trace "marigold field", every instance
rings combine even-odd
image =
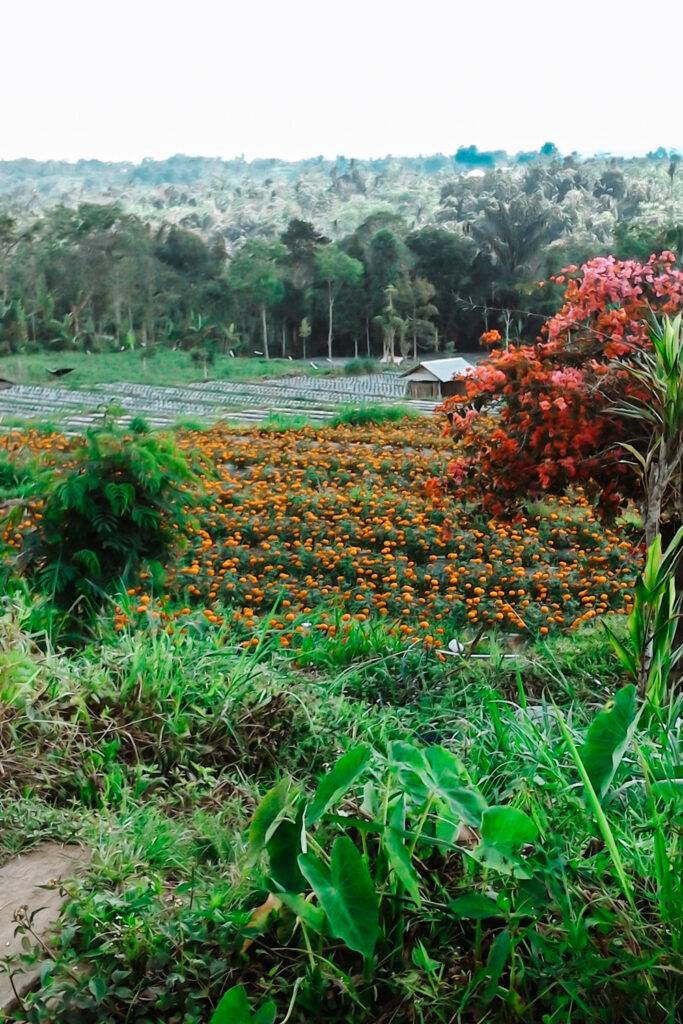
[[[625,537],[603,525],[582,493],[534,507],[513,520],[490,518],[472,501],[458,504],[429,485],[452,457],[452,439],[443,436],[439,422],[423,419],[372,426],[246,432],[221,426],[179,434],[179,445],[202,464],[206,496],[194,511],[195,527],[178,563],[171,566],[162,593],[153,594],[147,577],[129,591],[130,603],[116,605],[115,626],[161,617],[172,630],[176,621],[198,613],[218,625],[229,617],[246,644],[257,643],[264,630],[278,632],[282,647],[296,646],[312,629],[334,635],[357,623],[383,619],[387,629],[438,647],[466,627],[490,627],[530,636],[568,629],[608,611],[627,611],[639,558]],[[4,441],[5,446],[58,451],[68,450],[70,442],[56,436],[29,435]],[[21,531],[32,527],[29,518],[10,540],[20,546]]]

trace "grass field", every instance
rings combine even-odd
[[[203,366],[192,361],[189,352],[163,349],[144,362],[139,352],[126,351],[114,353],[91,354],[76,352],[43,353],[0,357],[0,376],[17,384],[56,384],[73,387],[86,387],[98,383],[131,382],[155,385],[180,385],[204,380]],[[274,377],[311,373],[315,372],[308,361],[293,361],[277,359],[242,358],[219,355],[207,370],[209,378],[222,380]],[[62,378],[52,378],[46,370],[73,366],[74,372]],[[325,365],[321,362],[321,373]]]
[[[577,765],[562,729],[565,715],[573,742],[581,744],[601,702],[619,685],[620,673],[602,629],[583,626],[572,638],[533,645],[509,662],[494,650],[490,661],[439,661],[430,653],[376,632],[373,649],[341,648],[330,638],[319,638],[314,663],[298,658],[268,638],[246,652],[229,630],[191,627],[173,637],[153,626],[113,636],[106,628],[86,649],[70,656],[40,649],[22,626],[22,609],[16,600],[0,620],[3,789],[0,798],[0,853],[7,858],[48,838],[88,844],[94,855],[84,878],[66,884],[68,903],[48,957],[22,922],[27,945],[24,961],[42,964],[42,982],[11,1017],[36,1024],[206,1023],[225,992],[242,983],[253,1010],[273,1000],[277,1021],[380,1024],[500,1021],[675,1024],[680,1006],[680,878],[676,882],[676,825],[659,818],[643,784],[643,762],[663,774],[674,770],[681,731],[675,707],[662,721],[660,739],[640,729],[617,770],[605,810],[616,863],[582,795]],[[312,898],[279,897],[295,825],[299,794],[329,810],[307,828],[309,845],[325,863],[342,836],[362,837],[378,891],[381,926],[372,956],[355,951],[366,940],[341,924],[322,934]],[[372,817],[390,814],[409,837],[387,863]],[[662,892],[656,849],[657,828],[672,871]],[[360,922],[374,913],[372,889],[355,911]],[[344,754],[335,782],[320,782]],[[507,830],[505,842],[493,834],[494,818]],[[352,857],[344,876],[349,883],[357,866]],[[307,883],[292,880],[287,888],[308,891]],[[617,874],[623,858],[626,892]]]

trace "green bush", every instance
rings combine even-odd
[[[29,463],[9,458],[6,454],[2,453],[0,457],[0,498],[24,497],[31,493],[37,485],[38,471]]]
[[[69,453],[48,479],[40,498],[43,512],[33,532],[28,534],[17,564],[36,583],[40,592],[49,596],[59,608],[81,615],[94,612],[115,586],[125,585],[144,562],[159,563],[180,542],[186,522],[187,491],[197,483],[185,457],[168,435],[137,435],[131,438],[108,432],[90,432],[81,448]]]
[[[355,426],[378,425],[387,422],[395,422],[406,417],[413,417],[417,414],[405,406],[399,405],[383,405],[371,403],[343,406],[330,422],[332,426],[347,425]]]
[[[368,357],[359,357],[348,361],[344,366],[344,374],[348,376],[355,376],[378,373],[378,364],[375,359]]]
[[[134,416],[129,423],[129,430],[135,434],[142,434],[149,433],[151,429],[147,420],[141,416]]]

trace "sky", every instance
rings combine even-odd
[[[516,0],[157,0],[0,0],[3,43],[0,65],[0,158],[137,160],[178,154],[296,159],[322,154],[363,157],[454,152],[461,144],[520,151],[554,141],[562,152],[638,154],[660,146],[683,150],[683,76],[676,70],[677,48],[683,26],[683,4],[656,5],[630,0]]]

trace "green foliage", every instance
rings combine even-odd
[[[222,997],[208,1024],[274,1024],[276,1013],[276,1005],[271,1001],[264,1004],[253,1014],[244,986],[234,986]]]
[[[610,627],[605,626],[613,648],[623,668],[637,681],[640,695],[646,698],[651,708],[658,708],[665,702],[672,671],[683,656],[683,645],[676,646],[677,628],[681,617],[682,597],[677,593],[676,580],[677,566],[683,553],[683,528],[681,526],[663,553],[661,535],[658,534],[648,550],[644,570],[636,584],[634,606],[628,617],[628,636],[623,640],[616,636]]]
[[[135,434],[145,434],[150,432],[150,426],[146,419],[140,416],[135,416],[130,421],[128,429]]]
[[[587,775],[599,800],[603,799],[612,781],[626,750],[631,743],[636,729],[639,715],[636,700],[636,686],[626,686],[617,692],[614,698],[594,719],[587,733],[585,741],[579,753]]]
[[[11,499],[30,496],[40,485],[40,469],[29,460],[21,458],[11,457],[3,452],[0,456],[0,499]]]
[[[379,354],[387,287],[397,288],[397,311],[404,323],[404,347],[413,351],[451,344],[473,352],[483,331],[495,328],[534,341],[540,316],[553,311],[554,287],[537,288],[538,279],[602,252],[643,259],[665,248],[680,253],[683,216],[683,178],[667,156],[612,162],[603,157],[578,161],[534,152],[511,156],[463,147],[453,155],[349,161],[219,161],[179,156],[134,167],[84,161],[75,166],[5,161],[0,168],[0,210],[3,300],[0,304],[0,354],[51,353],[118,353],[142,358],[143,377],[163,381],[164,372],[148,354],[163,351],[164,361],[204,347],[196,344],[198,318],[219,349],[238,355],[261,349],[284,330],[291,354],[308,358],[324,350],[330,335],[328,282],[340,285],[334,312],[334,340],[339,351],[350,355],[369,325],[368,349]],[[487,168],[483,178],[469,176],[471,168]],[[198,354],[197,371],[205,372],[207,362]],[[64,197],[64,205],[54,206],[54,196]]]
[[[301,871],[316,895],[327,920],[332,934],[343,941],[348,948],[368,958],[372,956],[379,934],[379,900],[370,875],[367,862],[360,854],[350,837],[342,835],[336,838],[331,849],[329,872],[324,862],[310,853],[299,853],[298,862]]]
[[[187,522],[184,506],[189,499],[188,490],[197,482],[183,454],[176,447],[172,437],[140,434],[130,436],[90,431],[81,447],[69,452],[51,474],[40,497],[42,515],[26,539],[18,564],[59,607],[66,611],[79,602],[78,615],[88,615],[98,608],[112,588],[125,585],[144,563],[161,562],[179,542]]]
[[[157,629],[101,638],[70,656],[39,650],[10,615],[0,625],[7,649],[21,657],[13,706],[4,710],[0,738],[5,787],[0,803],[3,852],[27,849],[45,837],[87,842],[95,854],[82,880],[65,882],[69,897],[61,928],[51,944],[52,961],[16,1016],[32,1024],[93,1024],[104,1019],[142,1024],[162,1017],[204,1024],[220,1009],[234,1020],[313,1020],[326,1024],[359,1024],[382,1013],[437,1024],[451,1022],[456,1005],[463,1020],[522,1018],[532,1024],[570,1016],[574,1024],[663,1023],[676,1019],[683,935],[680,847],[680,707],[658,720],[641,718],[619,769],[606,821],[634,904],[625,899],[610,848],[602,849],[575,786],[578,764],[562,737],[563,720],[551,704],[533,697],[533,661],[546,655],[541,647],[520,663],[519,704],[491,684],[509,685],[503,674],[480,663],[436,666],[431,690],[400,709],[345,695],[345,674],[301,675],[274,649],[244,652],[227,631],[205,632],[188,618],[187,633],[172,637]],[[571,736],[576,754],[597,733],[582,702],[571,702]],[[28,949],[10,962],[14,970],[35,960],[32,935],[23,928]],[[556,678],[576,668],[554,649]],[[601,631],[591,630],[581,641],[601,643]],[[567,693],[550,680],[559,700]]]
[[[344,374],[348,376],[358,376],[368,374],[373,374],[379,372],[379,365],[375,359],[369,357],[361,358],[353,358],[344,364]]]
[[[365,404],[345,406],[340,409],[330,421],[331,426],[347,425],[352,426],[376,425],[387,422],[394,422],[406,417],[417,416],[415,412],[407,407],[399,405],[386,406],[370,403]]]

